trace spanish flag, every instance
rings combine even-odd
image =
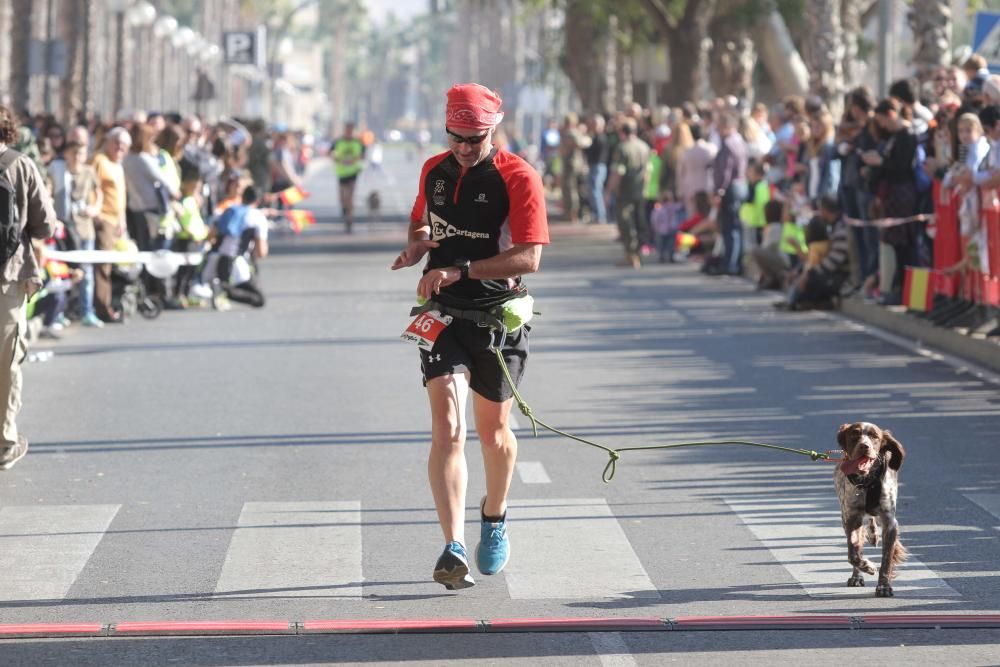
[[[290,221],[292,229],[295,233],[300,233],[303,229],[316,223],[316,219],[314,213],[310,211],[300,210],[290,210],[285,212],[286,217]]]
[[[279,197],[285,206],[294,206],[311,195],[298,186],[293,186],[280,192]]]
[[[905,273],[903,295],[903,303],[910,310],[925,312],[931,308],[933,292],[930,288],[931,284],[931,269],[912,267],[905,267]]]

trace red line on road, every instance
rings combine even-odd
[[[678,617],[670,619],[672,626],[677,630],[722,629],[851,629],[853,620],[847,616],[821,615],[802,615],[800,616],[700,616]]]
[[[781,616],[685,616],[667,619],[648,617],[596,618],[579,617],[471,619],[341,619],[292,622],[282,620],[178,621],[126,622],[114,624],[74,623],[0,624],[0,639],[67,637],[141,636],[285,635],[333,633],[355,634],[462,633],[487,632],[595,632],[772,630],[901,629],[924,628],[1000,628],[1000,614],[872,614],[855,616],[802,614]]]
[[[361,619],[357,620],[322,620],[306,621],[298,625],[301,633],[389,633],[450,632],[476,632],[481,631],[482,625],[480,621],[473,619],[411,619],[407,620],[395,619]]]
[[[296,630],[295,625],[286,621],[171,621],[167,622],[127,622],[112,624],[110,635],[201,635],[224,634],[295,634]]]
[[[946,628],[972,628],[977,627],[1000,628],[1000,614],[912,614],[883,614],[881,615],[864,615],[859,617],[864,626],[871,626],[901,628],[932,628],[937,627]]]
[[[41,637],[76,636],[102,636],[105,632],[105,625],[98,623],[37,623],[35,624],[0,624],[0,638]]]
[[[637,631],[660,630],[669,629],[662,618],[641,617],[639,618],[507,618],[493,619],[485,621],[487,632],[510,632],[555,631],[569,632],[576,631]]]

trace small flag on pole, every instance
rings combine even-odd
[[[280,192],[279,197],[285,206],[294,206],[311,195],[298,186],[292,186]]]
[[[316,223],[315,213],[309,211],[292,209],[285,212],[286,217],[290,221],[292,229],[295,233],[300,233],[303,229]]]
[[[931,308],[933,293],[930,288],[931,278],[931,269],[912,267],[906,267],[905,271],[903,304],[909,309],[922,312],[926,312]]]

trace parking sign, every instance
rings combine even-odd
[[[256,31],[242,31],[224,32],[223,39],[226,64],[235,65],[250,65],[263,68],[266,62],[265,53],[265,44],[266,30],[264,26],[260,26]]]

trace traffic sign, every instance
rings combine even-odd
[[[991,12],[981,11],[976,13],[973,34],[973,51],[982,55],[987,61],[990,71],[994,73],[1000,73],[1000,12]]]
[[[242,31],[224,32],[223,37],[225,63],[231,65],[250,65],[263,68],[266,62],[265,46],[266,30],[264,26],[260,26],[256,31]]]

